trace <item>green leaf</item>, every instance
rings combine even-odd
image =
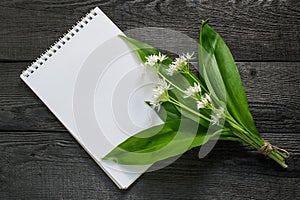
[[[152,164],[158,161],[181,154],[194,147],[199,146],[205,143],[210,139],[219,135],[213,134],[207,135],[207,128],[200,126],[196,123],[190,120],[186,119],[187,120],[177,120],[169,121],[164,124],[149,128],[133,136],[126,140],[104,157],[103,160],[108,160],[124,165],[145,165]]]
[[[121,35],[118,36],[125,41],[132,49],[132,50],[136,51],[139,56],[139,57],[144,64],[146,61],[146,57],[150,55],[156,55],[158,54],[158,50],[157,50],[151,46],[145,43],[143,43],[137,40]]]
[[[255,126],[252,116],[249,110],[246,96],[242,82],[237,68],[235,62],[229,49],[219,34],[214,31],[207,23],[207,21],[203,21],[202,28],[200,32],[200,36],[198,46],[199,67],[200,73],[203,75],[208,88],[214,98],[227,104],[227,109],[233,118],[245,128],[259,137],[260,137],[258,132]]]
[[[159,110],[155,110],[155,111],[158,115],[162,121],[166,122],[167,121],[176,120],[180,120],[181,118],[181,114],[178,110],[175,105],[169,102],[164,102],[161,104],[161,108]],[[150,103],[149,102],[145,102],[150,106],[151,107]]]

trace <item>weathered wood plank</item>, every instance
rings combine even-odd
[[[0,63],[1,78],[0,79],[1,91],[0,96],[0,124],[1,130],[24,130],[24,128],[28,130],[47,130],[64,131],[65,129],[57,119],[49,111],[43,104],[39,99],[27,86],[19,77],[20,74],[24,68],[29,63],[24,63]]]
[[[285,132],[299,132],[300,128],[300,62],[243,62],[238,64],[248,97],[251,111],[258,127],[261,132],[272,132],[276,133]],[[1,76],[0,83],[1,87],[0,100],[0,130],[36,130],[65,131],[63,127],[48,110],[27,86],[19,79],[19,75],[22,70],[28,63],[0,63],[0,72]]]
[[[127,1],[119,0],[113,1],[105,0],[97,1],[91,0],[87,1],[69,0],[56,1],[42,0],[38,1],[12,0],[2,0],[0,3],[0,60],[33,60],[77,21],[83,15],[91,9],[98,6],[124,31],[134,28],[147,27],[161,27],[176,30],[186,34],[197,40],[201,20],[211,18],[211,24],[224,38],[232,50],[234,55],[237,60],[260,60],[299,61],[300,47],[300,40],[299,36],[300,26],[300,2],[297,0],[277,0],[271,1],[255,0],[239,1],[217,0],[203,0],[199,1],[189,0],[185,1],[167,0],[166,1],[160,0],[156,1],[142,0]],[[155,40],[165,36],[163,35],[157,35],[152,39]]]
[[[293,154],[289,162],[290,166],[287,170],[281,169],[277,164],[261,155],[236,143],[228,142],[219,142],[211,153],[203,159],[197,160],[198,148],[194,149],[186,153],[174,163],[163,169],[145,174],[126,192],[119,190],[67,132],[0,132],[0,193],[1,199],[22,199],[26,198],[35,199],[110,199],[210,199],[250,199],[295,199],[300,198],[298,187],[300,179],[299,170],[300,153],[298,148],[300,141],[295,135],[288,134],[278,140],[288,140],[287,147]]]

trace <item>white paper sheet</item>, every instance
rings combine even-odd
[[[155,81],[155,77],[143,72],[143,68],[135,54],[117,35],[123,34],[99,8],[95,8],[67,34],[21,74],[22,79],[48,107],[70,132],[74,137],[116,184],[120,189],[127,189],[149,166],[126,167],[100,160],[105,155],[120,143],[130,136],[144,129],[161,123],[158,117],[143,101],[150,99],[151,89]]]

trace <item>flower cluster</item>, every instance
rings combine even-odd
[[[201,92],[202,92],[201,85],[197,82],[193,82],[195,83],[184,90],[181,90],[184,96],[182,97],[187,98],[191,97],[196,100],[197,109],[199,110],[205,108],[212,109],[213,113],[211,116],[211,121],[212,125],[219,124],[220,119],[224,116],[224,110],[221,106],[218,110],[213,106],[212,101],[210,95],[206,93],[202,95]],[[171,88],[170,84],[167,83],[168,79],[164,76],[160,74],[159,83],[155,86],[153,90],[153,94],[150,102],[151,108],[159,110],[162,103],[170,100],[168,92]],[[189,62],[193,55],[194,54],[186,54],[182,55],[177,58],[168,66],[167,71],[169,76],[172,76],[176,72],[189,72]],[[157,67],[159,63],[161,63],[168,58],[164,54],[159,53],[158,55],[151,55],[147,56],[145,64],[146,66]],[[176,87],[176,83],[170,83],[178,89],[180,87]],[[179,105],[183,102],[177,102],[177,105]]]
[[[158,84],[154,87],[153,92],[152,98],[151,99],[150,104],[153,109],[157,108],[158,112],[159,111],[161,103],[167,101],[168,101],[168,90],[172,89],[171,88],[170,86],[164,79],[160,79]]]
[[[201,93],[201,88],[199,84],[195,82],[194,81],[194,86],[190,86],[184,91],[185,95],[184,98],[187,98],[192,96],[196,96],[196,95]]]
[[[211,115],[212,125],[217,125],[215,124],[219,125],[220,119],[223,119],[224,117],[225,111],[223,107],[221,107],[219,108],[214,110],[214,114]]]
[[[175,59],[175,61],[174,61],[170,64],[168,69],[167,70],[168,73],[171,77],[174,73],[175,72],[188,70],[188,65],[191,58],[192,60],[193,52],[192,54],[186,53],[188,54],[184,54]]]
[[[199,101],[197,101],[197,108],[200,109],[204,108],[211,103],[211,98],[206,92],[201,98],[201,100]]]
[[[167,59],[167,56],[163,54],[161,54],[160,51],[158,55],[150,55],[146,57],[146,60],[145,65],[150,66],[152,67],[156,65],[160,62],[160,63]]]

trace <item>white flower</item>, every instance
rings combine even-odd
[[[219,124],[220,120],[221,119],[223,118],[225,111],[223,107],[219,107],[221,108],[215,110],[214,112],[215,113],[211,115],[212,125],[214,125]]]
[[[201,101],[206,105],[210,103],[211,101],[211,97],[206,93],[201,97]]]
[[[156,55],[150,55],[146,57],[146,60],[145,64],[151,66],[157,65],[156,64],[158,60],[158,56]]]
[[[213,125],[219,124],[219,119],[222,117],[220,115],[216,114],[211,116],[212,124]]]
[[[190,86],[184,91],[185,95],[184,98],[187,98],[201,92],[201,88],[199,84],[195,82],[194,81],[194,86]]]
[[[167,68],[168,75],[172,76],[174,73],[175,72],[177,71],[177,66],[173,64],[170,64],[168,70]]]
[[[185,66],[189,63],[188,62],[187,58],[183,55],[181,56],[180,57],[175,59],[175,64],[180,68]]]
[[[162,54],[161,55],[160,51],[158,55],[150,55],[146,57],[146,61],[145,64],[149,66],[153,66],[152,67],[156,65],[158,62],[162,62],[167,58],[166,55]]]
[[[159,52],[158,57],[158,61],[162,62],[167,59],[167,56],[163,54],[160,53],[162,52]]]
[[[198,101],[196,102],[197,104],[197,109],[201,109],[205,107],[205,105],[202,101]]]
[[[171,77],[175,72],[185,69],[188,64],[188,60],[185,55],[183,55],[175,59],[175,61],[174,61],[170,64],[168,69],[167,70],[168,73]]]
[[[171,88],[170,84],[167,83],[165,79],[160,79],[158,85],[156,85],[166,91],[170,89],[171,89]]]
[[[201,98],[201,100],[199,101],[197,101],[197,108],[200,109],[205,108],[210,102],[211,104],[211,98],[206,92]]]
[[[193,54],[189,54],[189,53],[183,55],[187,60],[191,60],[193,58],[194,54],[194,52],[191,53]]]
[[[160,108],[161,103],[168,100],[168,92],[166,92],[170,89],[170,85],[165,81],[166,80],[160,79],[158,84],[154,87],[153,92],[152,98],[151,99],[150,104],[153,109],[157,108],[158,111]]]

